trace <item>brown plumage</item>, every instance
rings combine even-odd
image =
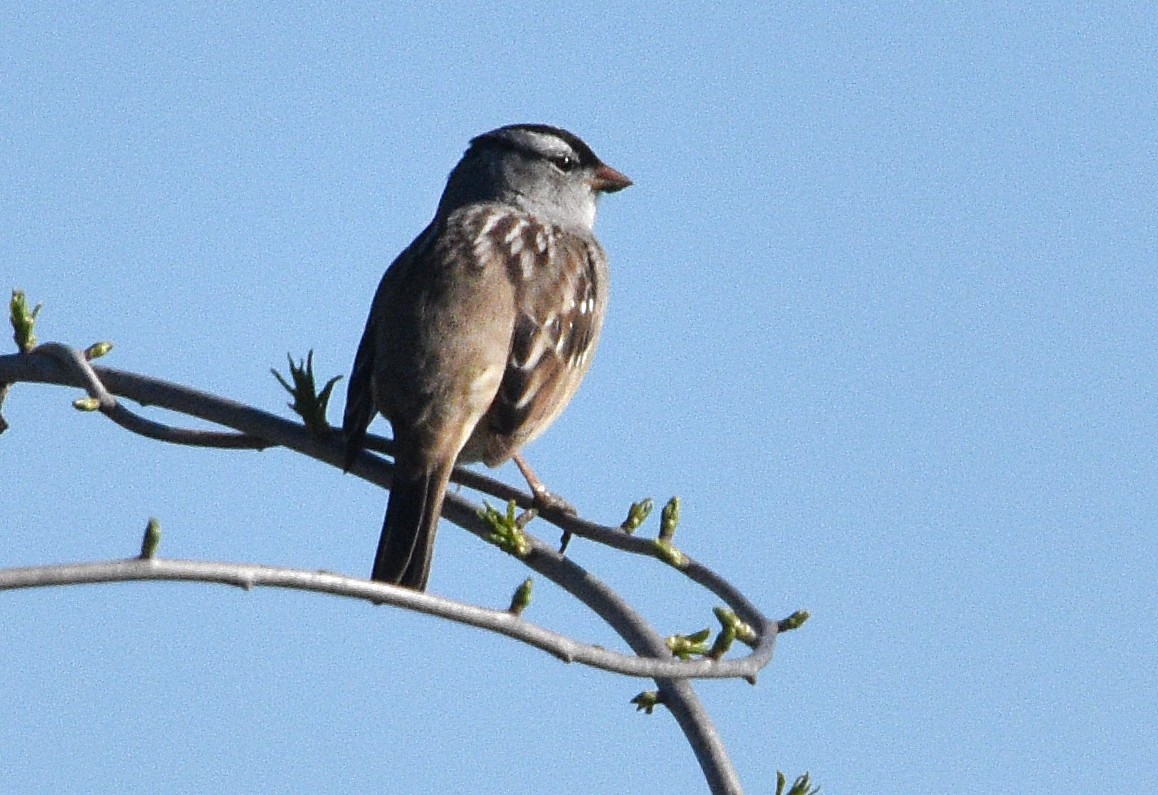
[[[436,527],[449,478],[454,464],[481,461],[495,467],[547,428],[569,401],[590,364],[602,324],[608,293],[608,261],[591,232],[596,195],[625,188],[631,181],[598,160],[588,147],[568,132],[540,125],[513,125],[477,137],[453,172],[434,220],[387,270],[377,291],[350,378],[343,427],[352,461],[377,410],[391,422],[396,448],[395,477],[371,578],[423,590],[428,578]]]

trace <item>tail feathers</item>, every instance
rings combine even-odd
[[[371,577],[375,580],[394,584],[420,591],[425,590],[432,560],[436,530],[451,468],[445,471],[421,472],[408,477],[396,471]]]

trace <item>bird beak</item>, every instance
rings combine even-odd
[[[612,193],[632,185],[632,180],[613,168],[605,164],[601,164],[593,173],[590,183],[593,190],[597,192]]]

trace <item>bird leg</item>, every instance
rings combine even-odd
[[[522,457],[520,453],[513,453],[512,459],[525,479],[534,497],[535,508],[541,511],[556,511],[572,515],[577,515],[576,509],[564,500],[548,490]]]

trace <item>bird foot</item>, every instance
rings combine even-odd
[[[540,485],[538,488],[532,488],[535,509],[541,513],[556,512],[572,515],[577,515],[577,510],[569,503]]]
[[[555,512],[570,515],[577,515],[576,509],[566,501],[549,491],[530,468],[519,453],[515,453],[512,457],[514,462],[526,481],[533,495],[534,507],[539,513],[546,513]]]

